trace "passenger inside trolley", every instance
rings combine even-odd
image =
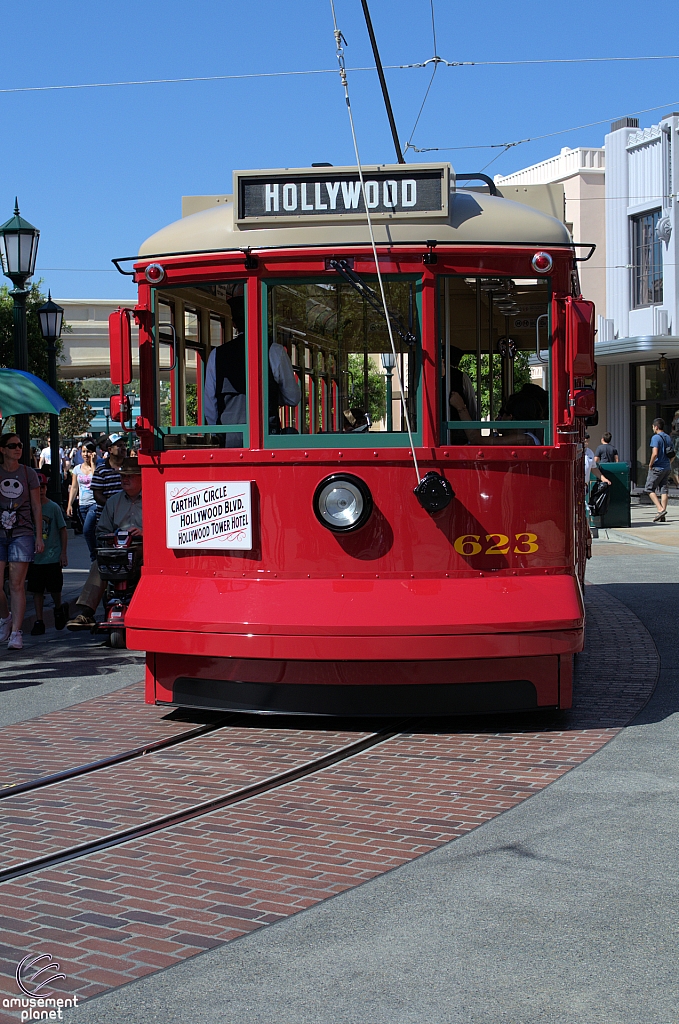
[[[230,342],[222,344],[212,350],[207,363],[203,396],[205,421],[208,425],[245,423],[247,416],[247,374],[245,332],[245,314],[244,299],[242,295],[234,295],[228,301],[234,333]],[[302,397],[287,351],[282,344],[270,345],[269,356],[269,433],[281,433],[279,410],[281,406],[298,406]],[[239,432],[224,434],[224,447],[243,448],[243,434]]]
[[[500,411],[499,420],[504,421],[539,421],[544,419],[543,409],[548,407],[548,393],[538,386],[529,383],[524,385],[520,391],[510,395]],[[468,429],[464,431],[470,443],[477,444],[482,442],[488,444],[525,446],[530,445],[540,445],[544,443],[543,438],[537,432],[526,428],[518,429],[497,428],[497,435],[483,438],[480,430]],[[455,411],[461,422],[472,422],[472,417],[461,393],[452,390],[450,397],[451,409]]]
[[[525,445],[551,443],[550,406],[548,387],[550,362],[550,287],[548,282],[537,278],[525,279],[448,276],[439,281],[439,301],[441,316],[442,368],[446,386],[442,390],[443,416],[449,444]],[[518,424],[511,432],[500,425],[509,418]]]

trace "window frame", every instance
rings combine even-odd
[[[464,421],[451,421],[443,418],[443,409],[447,408],[447,397],[441,388],[441,416],[439,445],[447,447],[459,447],[469,444],[466,438],[458,443],[446,439],[450,432],[463,433],[466,429],[491,431],[507,427],[508,422],[512,423],[516,429],[526,430],[539,429],[544,431],[544,442],[540,447],[552,446],[554,442],[553,387],[552,359],[553,347],[553,282],[551,277],[536,277],[535,281],[547,284],[547,346],[548,360],[546,366],[548,383],[549,418],[545,420],[507,421],[494,420]],[[490,277],[515,279],[517,275],[478,273],[447,273],[438,276],[437,305],[439,330],[438,334],[439,360],[445,360],[446,355],[445,320],[445,304],[442,285],[446,278],[462,279],[475,278],[479,280]],[[492,438],[481,437],[480,445],[493,442]],[[477,338],[480,331],[477,323]],[[481,355],[487,354],[481,350]]]
[[[174,331],[177,324],[176,291],[196,287],[195,281],[182,284],[162,285],[151,289],[151,308],[153,319],[153,326],[151,334],[154,371],[154,450],[175,450],[175,446],[169,447],[165,444],[165,436],[178,437],[180,440],[179,446],[188,448],[189,444],[181,446],[181,437],[190,435],[203,437],[231,433],[243,433],[243,447],[236,450],[242,451],[250,447],[249,394],[246,406],[247,412],[245,424],[221,424],[171,425],[167,427],[160,426],[160,346],[169,344],[157,338],[157,308],[160,295],[165,296],[159,301],[172,306]],[[203,378],[201,382],[196,381],[202,395],[204,388],[204,376],[207,369],[207,361],[203,362],[202,358],[197,360],[197,366],[200,370]],[[243,284],[243,294],[246,311],[248,300],[248,278],[237,278],[237,282]],[[248,316],[245,320],[245,358],[247,367],[249,355],[248,330]],[[183,323],[187,304],[192,312],[197,312],[189,301],[182,304],[182,321]],[[176,418],[177,402],[174,392],[177,384],[172,386],[173,400],[173,417]],[[226,283],[222,281],[204,280],[197,284],[213,284]],[[170,374],[176,374],[177,353],[175,332],[175,365]],[[201,444],[191,449],[198,451],[206,449],[209,445]],[[197,346],[193,344],[183,346],[199,353]],[[209,345],[208,360],[211,353],[219,347]],[[201,417],[204,416],[203,402],[199,402]],[[199,340],[201,327],[199,314],[198,319]],[[171,295],[172,301],[166,296]]]
[[[664,288],[664,267],[661,240],[657,238],[656,227],[662,215],[662,208],[654,208],[629,217],[630,225],[631,274],[631,309],[640,309],[662,304]],[[643,247],[637,245],[637,237],[643,221],[650,218],[652,226],[652,240],[647,246],[653,256],[647,274],[642,274],[642,261],[637,259],[638,253]],[[656,298],[649,297],[647,301],[639,301],[638,296],[645,282],[650,297],[651,291],[649,284],[659,283],[660,297]],[[659,277],[653,277],[656,267],[659,271]],[[656,254],[659,259],[656,263]]]
[[[270,434],[268,420],[268,393],[269,383],[268,366],[269,290],[278,285],[299,285],[328,284],[329,277],[316,274],[311,276],[273,277],[261,278],[261,303],[262,315],[261,328],[262,366],[268,369],[263,374],[263,400],[260,414],[263,418],[263,448],[276,450],[285,449],[316,448],[321,449],[408,448],[410,444],[407,431],[371,431],[355,434],[342,432],[315,434]],[[382,275],[384,282],[414,282],[417,315],[415,332],[417,341],[415,366],[417,423],[419,427],[411,433],[415,447],[422,447],[422,427],[424,408],[424,386],[422,361],[422,296],[423,278],[419,273]],[[333,277],[334,282],[341,285],[342,279]],[[377,275],[371,274],[365,276],[371,279]]]

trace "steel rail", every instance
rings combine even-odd
[[[327,755],[261,781],[174,813],[62,851],[18,864],[0,871],[0,883],[10,881],[18,877],[126,843],[153,833],[185,822],[228,806],[242,802],[321,771],[398,735],[401,728],[409,719],[404,719],[392,726],[379,731],[363,739],[347,745]]]
[[[181,733],[173,737],[148,743],[124,752],[32,780],[14,786],[10,785],[0,788],[0,800],[35,790],[73,778],[81,776],[158,751],[206,734],[222,727],[235,716],[229,715],[212,724],[207,724],[196,729]]]

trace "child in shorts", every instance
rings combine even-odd
[[[44,474],[39,473],[42,516],[42,533],[44,545],[44,551],[34,556],[33,562],[29,565],[27,579],[27,591],[33,595],[36,616],[36,620],[31,630],[32,637],[42,635],[46,632],[43,617],[45,591],[49,591],[54,603],[54,620],[57,631],[63,629],[69,617],[69,609],[67,604],[62,604],[63,573],[61,568],[68,564],[67,551],[67,530],[62,510],[59,505],[47,498],[48,479]]]

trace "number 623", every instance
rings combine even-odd
[[[505,555],[509,553],[511,543],[507,535],[497,533],[485,535],[485,542],[489,545],[485,549],[481,539],[481,535],[463,535],[456,538],[453,545],[456,552],[466,557],[482,554],[487,555]],[[512,553],[521,554],[532,554],[539,550],[538,538],[536,534],[528,532],[514,534],[515,545]]]

